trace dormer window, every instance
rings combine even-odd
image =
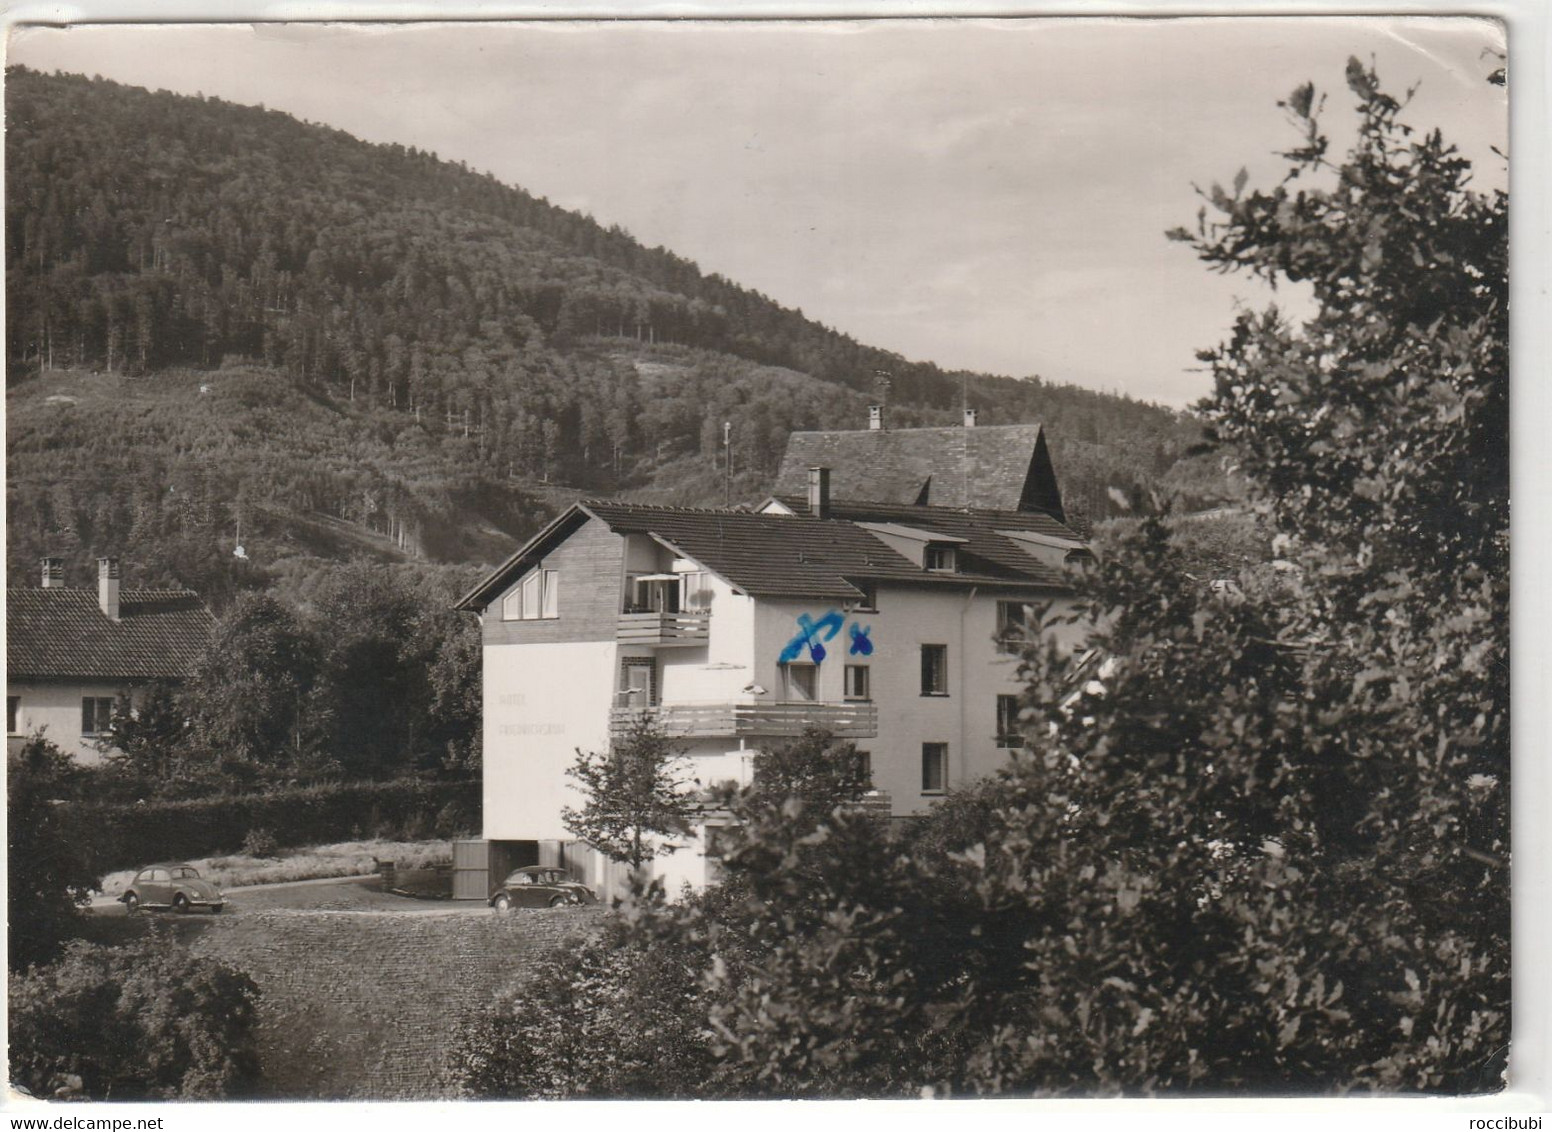
[[[927,571],[953,573],[958,571],[958,552],[956,546],[950,545],[929,543],[924,550],[923,566]]]
[[[528,573],[516,587],[508,593],[502,604],[502,618],[507,621],[520,620],[551,619],[558,618],[558,573],[552,570],[534,569]]]

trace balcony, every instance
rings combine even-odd
[[[790,738],[799,736],[808,727],[824,729],[836,737],[847,739],[869,738],[877,736],[877,707],[871,702],[826,703],[807,701],[695,703],[667,704],[649,708],[617,707],[611,711],[611,734],[623,735],[643,712],[653,719],[666,735],[676,738]]]
[[[628,612],[620,615],[617,624],[617,640],[623,645],[656,647],[693,646],[705,645],[709,638],[709,611],[686,612]]]

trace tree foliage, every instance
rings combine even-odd
[[[270,595],[254,594],[241,597],[219,625],[213,643],[191,679],[188,695],[193,721],[190,739],[196,750],[213,752],[234,772],[258,775],[265,764],[288,752],[296,760],[316,743],[322,708],[315,695],[321,664],[318,645],[292,610]]]
[[[451,607],[467,576],[462,572],[427,572],[358,562],[310,571],[304,585],[241,595],[219,619],[212,643],[187,686],[177,693],[150,692],[134,714],[123,709],[109,742],[124,752],[121,770],[143,789],[162,796],[204,786],[246,786],[341,778],[381,779],[416,773],[466,773],[478,764],[480,661],[477,624]]]
[[[751,760],[752,782],[737,803],[739,809],[776,809],[790,802],[800,803],[809,813],[824,817],[837,807],[856,802],[870,789],[868,775],[854,743],[836,740],[828,731],[809,727],[795,740],[758,749]]]
[[[626,911],[626,919],[608,921],[599,936],[569,948],[546,952],[519,986],[464,1022],[454,1054],[463,1085],[478,1098],[539,1099],[596,1098],[689,1099],[705,1095],[714,1062],[704,1025],[705,999],[699,976],[708,958],[704,945]]]
[[[88,837],[70,808],[57,800],[70,792],[77,771],[69,759],[40,732],[29,737],[16,754],[8,756],[7,797],[8,860],[7,869],[9,964],[14,971],[55,958],[63,943],[77,934],[85,907],[94,891],[100,891],[100,873],[90,851]]]
[[[149,779],[164,778],[172,773],[177,755],[186,742],[189,721],[173,685],[166,681],[154,681],[142,692],[136,704],[128,695],[116,699],[109,730],[99,746],[111,760],[122,763],[134,775]]]
[[[257,989],[248,977],[212,959],[196,958],[165,939],[153,937],[122,949],[74,942],[56,964],[11,977],[8,1013],[11,1081],[38,1097],[123,1101],[172,1099],[211,1100],[250,1094],[260,1077],[255,1038]]]
[[[577,783],[584,797],[581,808],[565,807],[561,816],[568,830],[614,860],[629,864],[634,871],[662,853],[673,851],[671,843],[664,839],[687,834],[698,803],[688,792],[680,752],[645,711],[632,719],[628,731],[611,742],[609,751],[585,753],[579,749],[574,764],[567,772]]]

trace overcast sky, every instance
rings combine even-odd
[[[1420,83],[1406,120],[1443,129],[1477,165],[1480,185],[1503,185],[1506,177],[1490,146],[1506,149],[1506,94],[1484,78],[1497,64],[1483,50],[1503,48],[1499,25],[1478,19],[1285,19],[902,21],[863,23],[105,26],[15,31],[9,61],[272,107],[373,140],[428,148],[667,248],[870,344],[953,367],[1071,382],[1183,406],[1208,391],[1193,355],[1223,337],[1238,300],[1261,305],[1267,296],[1246,279],[1211,275],[1163,230],[1195,219],[1194,189],[1248,167],[1252,186],[1269,184],[1282,169],[1273,152],[1296,138],[1276,102],[1306,79],[1331,92],[1327,120],[1344,130],[1353,115],[1341,74],[1349,54],[1374,59],[1392,90]]]

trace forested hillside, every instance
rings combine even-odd
[[[951,422],[964,395],[986,423],[1045,422],[1070,508],[1094,518],[1162,483],[1185,489],[1188,505],[1211,502],[1228,490],[1217,467],[1181,458],[1198,435],[1195,423],[1167,410],[1050,381],[952,373],[863,345],[676,256],[428,152],[370,144],[274,111],[13,68],[6,87],[9,568],[29,571],[38,553],[135,555],[190,584],[235,585],[229,551],[240,523],[251,551],[488,563],[570,496],[607,491],[702,503],[726,492],[722,422],[731,422],[732,495],[749,500],[766,489],[791,429],[861,426],[866,404],[886,395],[896,424]]]

